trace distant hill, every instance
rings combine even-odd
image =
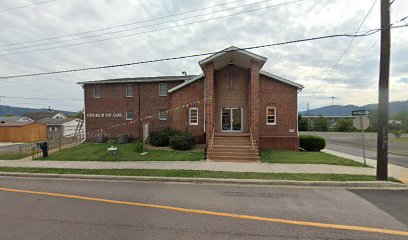
[[[311,108],[309,112],[311,116],[316,116],[320,115],[327,116],[351,116],[353,110],[357,110],[362,109],[369,110],[373,111],[378,109],[378,104],[367,104],[369,105],[361,106],[361,107],[353,105],[338,105],[321,107],[321,108],[312,109]],[[401,111],[408,111],[408,101],[397,101],[395,102],[390,102],[389,104],[390,116],[394,116],[397,113]],[[303,116],[308,116],[307,111],[300,111],[299,113]]]
[[[43,112],[49,110],[45,108],[38,109],[34,108],[30,108],[16,107],[4,105],[0,105],[0,116],[11,115],[20,116],[26,113],[27,112]],[[52,109],[55,111],[59,111],[65,113],[63,114],[71,115],[75,114],[75,112]]]

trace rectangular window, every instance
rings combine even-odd
[[[94,98],[100,98],[100,87],[101,86],[98,85],[94,86]]]
[[[167,96],[167,83],[159,83],[159,96]]]
[[[266,112],[266,124],[269,125],[276,125],[276,107],[267,107]]]
[[[132,84],[126,84],[126,97],[133,97],[133,89]]]
[[[129,110],[126,112],[126,120],[133,120],[133,111]]]
[[[198,108],[189,108],[189,125],[198,125]]]
[[[167,120],[167,115],[166,110],[162,109],[160,109],[159,116],[159,120]]]

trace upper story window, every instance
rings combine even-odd
[[[276,125],[276,107],[267,107],[266,112],[266,124],[269,125]]]
[[[167,90],[168,92],[167,87],[167,83],[159,83],[159,96],[167,96]]]
[[[94,88],[94,98],[100,98],[100,86],[99,85],[95,85]]]
[[[133,88],[132,84],[126,84],[126,97],[133,97]]]
[[[167,113],[165,109],[160,109],[159,116],[159,120],[167,120]]]
[[[129,110],[126,112],[126,120],[133,120],[133,111]]]
[[[189,108],[189,125],[198,125],[198,108]]]

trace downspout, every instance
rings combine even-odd
[[[85,140],[81,141],[81,144],[86,141],[87,137],[86,119],[86,100],[85,85],[83,84],[81,85],[83,89],[84,104],[83,117],[84,133],[85,137],[84,135],[84,139]]]
[[[297,91],[297,107],[296,112],[297,116],[296,117],[297,121],[296,130],[297,137],[299,137],[298,124],[299,126],[299,111],[298,96],[298,92],[299,94],[302,90],[302,88],[299,88]]]

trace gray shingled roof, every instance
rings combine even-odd
[[[12,116],[10,117],[0,117],[0,122],[2,123],[17,122],[17,121],[22,122],[28,122],[24,120],[28,117],[16,116]],[[29,119],[29,122],[32,122],[32,119]]]
[[[196,77],[196,75],[183,75],[179,76],[167,76],[147,77],[127,78],[108,79],[91,81],[79,82],[76,84],[102,84],[119,83],[123,83],[144,82],[156,82],[177,81],[185,81],[190,79]]]
[[[25,117],[27,117],[35,121],[37,121],[41,119],[47,118],[51,118],[55,115],[59,113],[64,115],[66,115],[60,112],[48,111],[45,112],[28,112],[23,115]]]
[[[46,125],[61,125],[67,122],[69,122],[75,120],[74,118],[43,118],[45,119],[41,119],[36,122],[41,123],[42,123]]]

